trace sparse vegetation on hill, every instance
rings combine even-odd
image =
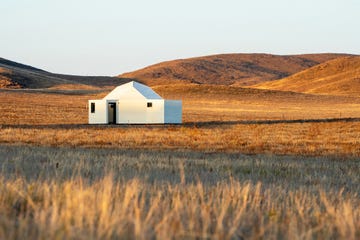
[[[352,57],[347,57],[335,59],[313,67],[283,79],[259,84],[251,87],[262,89],[278,90],[317,94],[336,95],[360,96],[360,56],[350,56]]]
[[[34,89],[55,87],[59,88],[59,86],[65,87],[66,90],[71,86],[75,89],[86,89],[90,86],[95,87],[102,87],[119,85],[127,82],[131,80],[114,77],[94,76],[77,76],[60,74],[56,74],[52,73],[26,65],[0,58],[0,88],[34,88]]]
[[[21,87],[17,82],[12,80],[12,72],[9,70],[5,68],[0,67],[0,89],[5,88],[10,89],[14,89],[21,88]]]
[[[0,64],[1,66],[5,66],[15,68],[27,70],[32,71],[46,73],[46,71],[31,66],[16,62],[2,58],[0,58]]]
[[[63,87],[67,90],[70,86],[76,89],[88,89],[88,86],[97,87],[104,87],[120,85],[134,79],[152,86],[165,84],[192,83],[243,86],[247,86],[256,84],[285,77],[329,60],[349,55],[343,54],[320,54],[286,55],[282,56],[267,54],[223,54],[217,55],[177,60],[156,64],[134,72],[122,74],[118,77],[88,76],[77,76],[51,73],[26,65],[0,58],[0,88],[36,88]]]
[[[133,78],[144,82],[151,85],[168,84],[172,82],[199,83],[229,85],[233,84],[239,86],[246,86],[271,80],[279,79],[329,60],[340,57],[345,56],[345,54],[319,54],[289,55],[285,56],[266,54],[224,54],[171,61],[156,64],[133,72],[120,75],[120,77]]]

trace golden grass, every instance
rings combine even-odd
[[[360,118],[360,99],[356,98],[310,96],[286,93],[260,91],[226,87],[196,86],[188,86],[178,85],[169,91],[167,87],[158,87],[156,90],[166,97],[175,98],[182,96],[184,107],[184,124],[179,126],[87,126],[87,100],[104,96],[106,92],[95,95],[83,94],[34,93],[5,91],[0,94],[0,124],[0,142],[10,144],[26,144],[56,146],[71,146],[131,148],[162,149],[187,149],[205,151],[219,151],[257,153],[324,155],[359,155],[360,123],[340,121],[334,122],[290,122],[294,119]],[[275,120],[280,120],[275,124],[270,124]]]
[[[5,88],[14,89],[20,88],[22,87],[18,84],[12,81],[11,80],[9,77],[12,73],[10,70],[2,67],[0,67],[0,90],[1,88]]]
[[[84,95],[72,94],[68,95],[52,93],[54,94],[47,93],[43,94],[36,91],[32,92],[11,92],[5,91],[0,93],[1,105],[0,109],[1,111],[0,119],[1,124],[19,125],[24,124],[33,125],[69,123],[77,124],[78,123],[85,123],[87,115],[87,101],[91,95]]]
[[[24,144],[54,146],[75,146],[106,148],[141,149],[184,149],[212,152],[217,151],[253,153],[295,154],[304,155],[345,155],[360,156],[360,122],[336,122],[334,123],[296,123],[262,124],[198,125],[174,126],[149,126],[119,127],[90,127],[82,126],[28,127],[22,128],[8,126],[0,129],[0,142],[10,144]]]
[[[221,54],[217,55],[207,56],[163,62],[132,72],[120,75],[120,77],[131,78],[144,82],[148,85],[153,86],[163,84],[172,84],[178,82],[186,83],[195,82],[205,84],[210,84],[246,86],[268,81],[282,78],[298,72],[323,62],[348,55],[344,54],[315,54],[293,55],[282,56],[267,54]]]
[[[297,92],[318,94],[333,95],[359,96],[360,90],[360,56],[354,56],[352,57],[347,57],[335,59],[318,65],[295,74],[289,77],[282,79],[264,83],[261,83],[251,87],[262,89],[268,89]]]
[[[87,125],[87,100],[103,97],[107,92],[95,94],[93,90],[62,90],[56,89],[40,90],[0,91],[0,239],[239,239],[360,239],[359,165],[360,147],[360,99],[356,98],[308,95],[236,88],[191,85],[157,86],[156,91],[168,98],[183,99],[184,125],[91,126]],[[302,123],[293,119],[306,119]],[[333,118],[353,118],[339,120]]]
[[[321,96],[248,89],[234,87],[187,84],[180,84],[168,86],[159,86],[153,88],[162,96],[169,99],[183,99],[183,122],[190,122],[257,120],[269,120],[280,119],[284,120],[301,119],[344,118],[355,118],[360,117],[360,98]],[[87,94],[85,90],[65,91],[63,95],[61,90],[47,90],[42,93],[38,91],[25,91],[16,92],[6,91],[0,92],[0,124],[13,125],[76,124],[86,124],[88,120],[88,99],[95,99],[104,97],[108,92],[96,94]]]
[[[175,99],[183,99],[184,122],[220,121],[259,120],[281,119],[285,120],[296,119],[311,119],[360,117],[360,98],[351,97],[327,96],[320,96],[286,92],[251,89],[247,89],[236,87],[207,85],[187,84],[178,84],[174,85],[167,85],[154,87],[154,90],[166,98]]]
[[[39,148],[32,148],[5,147],[1,146],[0,209],[0,239],[179,239],[237,239],[359,239],[360,233],[359,169],[359,160],[338,161],[324,158],[299,158],[216,154],[157,152],[105,150],[100,151],[79,149]]]
[[[65,90],[99,90],[100,88],[96,86],[87,85],[83,84],[61,84],[48,88],[48,89]]]
[[[234,181],[229,184],[220,184],[216,186],[204,188],[202,183],[184,186],[180,185],[162,187],[145,184],[137,179],[121,183],[115,183],[110,175],[90,185],[83,185],[81,178],[60,184],[37,182],[30,184],[21,179],[9,181],[1,187],[0,203],[2,212],[7,213],[2,217],[0,235],[6,239],[115,239],[119,238],[130,239],[205,239],[209,238],[222,239],[242,238],[261,239],[327,239],[331,238],[353,240],[360,236],[359,205],[358,197],[352,195],[342,198],[341,193],[320,191],[317,197],[307,191],[298,192],[294,191],[286,192],[277,188],[270,188],[263,191],[260,183],[256,185]],[[14,228],[14,219],[16,219],[17,228]],[[15,206],[15,210],[9,210]],[[342,201],[337,200],[341,197]]]

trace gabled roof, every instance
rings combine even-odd
[[[117,87],[106,96],[102,99],[110,100],[114,100],[123,99],[127,100],[140,99],[164,99],[160,96],[154,91],[149,87],[147,86],[134,81],[125,84],[123,84]]]

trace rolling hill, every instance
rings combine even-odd
[[[94,87],[113,86],[121,84],[130,81],[126,79],[114,77],[94,76],[81,76],[58,74],[53,73],[42,70],[34,67],[19,63],[11,61],[6,59],[0,58],[0,88],[8,88],[12,89],[21,88],[32,88],[36,89],[41,88],[47,88],[63,86],[66,88],[66,86],[71,86],[78,89],[85,88]]]
[[[177,60],[156,64],[134,72],[123,74],[117,77],[97,76],[81,76],[58,74],[49,72],[30,66],[0,58],[0,88],[32,88],[36,89],[41,88],[85,89],[119,85],[132,80],[136,80],[152,86],[158,85],[180,83],[191,83],[241,86],[250,86],[259,83],[283,78],[324,62],[350,55],[342,54],[318,54],[290,55],[284,56],[265,54],[223,54],[210,56]]]
[[[351,56],[336,59],[323,63],[295,74],[289,77],[282,79],[250,86],[252,88],[272,90],[290,91],[295,92],[317,94],[337,95],[360,96],[360,56]]]
[[[349,56],[345,54],[319,54],[287,55],[283,56],[267,54],[223,54],[201,57],[175,60],[152,65],[136,71],[119,75],[119,77],[136,79],[151,85],[165,84],[177,82],[187,82],[198,83],[243,86],[247,86],[272,80],[279,79],[286,77],[303,70],[335,58]]]

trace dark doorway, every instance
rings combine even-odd
[[[108,120],[109,124],[116,124],[116,103],[108,103]]]

